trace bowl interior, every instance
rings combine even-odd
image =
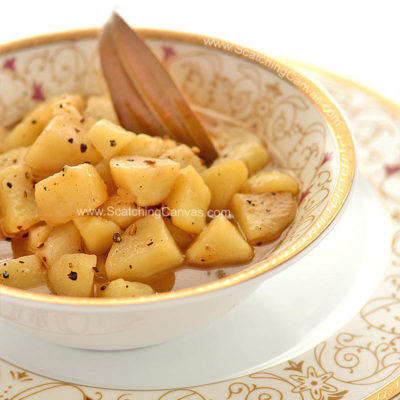
[[[215,44],[195,36],[149,31],[144,33],[154,51],[164,63],[191,103],[217,111],[235,119],[254,130],[276,149],[286,166],[296,174],[301,184],[300,204],[296,218],[285,236],[269,257],[280,255],[280,262],[295,254],[297,250],[312,242],[331,221],[343,204],[349,191],[354,172],[354,156],[351,138],[347,126],[340,113],[330,101],[326,102],[325,94],[295,71],[256,53],[246,52],[237,46],[230,49],[218,49]],[[9,125],[18,120],[25,111],[44,99],[66,92],[78,92],[86,94],[100,94],[107,90],[102,77],[97,49],[97,43],[94,31],[90,33],[65,35],[22,48],[0,50],[0,116],[0,125]],[[262,260],[268,254],[260,254]]]

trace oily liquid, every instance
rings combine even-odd
[[[268,244],[254,247],[254,258],[249,262],[244,264],[214,267],[201,267],[185,263],[177,268],[155,275],[149,280],[144,282],[151,285],[156,292],[174,291],[204,284],[232,275],[245,269],[261,261],[266,259],[273,250],[286,234],[286,229],[281,236],[275,241]],[[205,126],[211,135],[216,146],[219,151],[223,150],[227,142],[231,141],[231,137],[235,140],[240,140],[242,130],[244,135],[248,134],[255,135],[238,122],[212,111],[198,107],[194,107]],[[0,259],[4,260],[26,255],[21,239],[15,238],[10,242],[0,239]],[[98,263],[97,265],[99,272],[95,274],[95,282],[96,290],[108,282],[105,273],[104,267],[106,256],[98,256]],[[276,151],[268,145],[268,150],[270,157],[270,163],[262,170],[283,169],[283,162]],[[47,293],[51,293],[47,287],[31,289],[36,292]]]

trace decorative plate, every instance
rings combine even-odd
[[[369,175],[386,202],[393,222],[394,230],[391,262],[382,281],[372,297],[351,322],[325,341],[298,357],[280,365],[232,380],[196,387],[159,391],[118,391],[79,386],[56,381],[27,371],[0,360],[0,400],[48,400],[52,399],[69,400],[184,400],[257,400],[278,399],[300,400],[389,399],[400,391],[400,177],[400,107],[374,93],[343,78],[308,67],[303,67],[333,95],[346,112],[353,127],[359,148],[359,158],[363,171]]]

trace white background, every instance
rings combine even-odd
[[[400,104],[400,2],[395,0],[363,1],[322,1],[303,0],[293,1],[278,0],[268,1],[257,1],[251,0],[233,1],[204,0],[200,1],[154,0],[96,0],[48,0],[2,0],[0,16],[0,42],[5,42],[32,35],[76,28],[101,26],[115,7],[133,26],[160,28],[200,33],[225,39],[270,55],[286,57],[313,64],[349,77],[382,93]]]

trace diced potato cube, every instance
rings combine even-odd
[[[101,160],[101,156],[90,142],[88,137],[87,128],[79,113],[75,109],[71,109],[60,115],[55,116],[44,129],[40,135],[27,152],[25,159],[25,163],[35,169],[50,171],[54,173],[60,171],[66,165],[76,165],[88,162],[95,164]]]
[[[245,193],[249,193],[260,194],[268,192],[289,192],[294,195],[297,195],[299,191],[299,184],[297,180],[291,175],[277,170],[272,171],[260,172],[254,175],[245,182],[241,187],[240,192]]]
[[[207,211],[211,200],[211,194],[210,190],[193,166],[189,166],[179,171],[179,175],[175,182],[174,188],[166,200],[166,203],[170,211],[172,223],[183,230],[192,233],[200,233],[206,224]]]
[[[250,244],[258,244],[267,243],[277,239],[282,233],[285,228],[292,222],[296,215],[297,205],[295,201],[290,193],[243,194],[238,193],[233,197],[231,206],[235,217]]]
[[[162,160],[158,159],[135,156],[125,156],[111,159],[110,164],[111,173],[117,186],[124,188],[136,198],[136,203],[140,206],[149,206],[156,205],[163,201],[170,193],[178,176],[180,167],[178,163],[167,159]]]
[[[44,224],[39,224],[31,227],[27,233],[26,247],[27,251],[31,254],[35,254],[38,250],[44,244],[53,228],[49,225],[42,223]]]
[[[56,225],[65,223],[71,220],[75,217],[81,215],[94,209],[106,201],[107,197],[107,188],[97,171],[91,164],[84,164],[72,167],[66,166],[63,171],[43,180],[36,184],[35,189],[35,197],[41,219],[51,225]]]
[[[98,297],[122,298],[123,297],[139,297],[154,294],[152,287],[146,284],[138,282],[133,282],[127,281],[123,279],[114,280],[107,285],[100,286],[100,290],[98,292]]]
[[[130,201],[125,200],[118,194],[114,194],[104,203],[103,203],[99,209],[99,215],[117,224],[120,228],[124,229],[131,225],[135,221],[145,216],[145,209],[140,208],[134,203]]]
[[[5,150],[10,150],[18,147],[31,145],[35,141],[42,131],[54,116],[63,112],[65,108],[72,107],[82,111],[84,104],[82,97],[78,95],[69,95],[67,94],[40,104],[32,111],[26,115],[24,119],[11,130],[4,142]]]
[[[82,252],[82,240],[79,232],[73,223],[69,221],[69,223],[54,228],[49,234],[45,242],[41,242],[37,244],[37,254],[41,259],[45,265],[49,266],[53,265],[55,261],[63,255]]]
[[[94,269],[96,266],[97,259],[95,255],[81,254],[64,254],[49,268],[48,277],[49,286],[55,294],[64,296],[85,297],[90,297],[93,295],[94,283]]]
[[[266,148],[260,143],[255,141],[248,142],[242,143],[229,148],[221,154],[221,156],[215,161],[213,165],[217,165],[224,162],[228,159],[237,159],[243,161],[248,169],[249,175],[251,175],[267,165],[269,161],[269,155]]]
[[[232,197],[240,188],[246,180],[248,176],[248,172],[245,164],[239,160],[232,159],[211,167],[202,174],[204,180],[211,192],[211,199],[210,208],[222,210],[228,208]]]
[[[27,229],[33,225],[40,221],[38,208],[35,202],[34,189],[34,185],[32,181],[31,169],[23,165],[16,165],[7,167],[0,171],[0,200],[2,215],[2,225],[5,232],[11,235]]]
[[[121,150],[120,155],[135,155],[139,156],[157,158],[161,156],[164,152],[171,148],[176,147],[176,142],[172,140],[158,137],[153,137],[146,134],[139,134],[135,135],[133,141]]]
[[[170,218],[166,218],[164,221],[172,236],[177,244],[178,244],[179,248],[185,250],[193,241],[195,237],[196,236],[183,230],[179,228],[172,223]]]
[[[39,258],[35,255],[31,255],[22,257],[14,259],[0,262],[0,284],[21,289],[28,289],[44,285],[46,284],[46,271]]]
[[[135,230],[130,230],[129,226],[121,237],[121,241],[113,244],[107,258],[106,265],[107,276],[111,280],[121,278],[132,281],[140,281],[149,277],[157,273],[177,266],[182,263],[183,257],[178,247],[163,220],[160,216],[150,215],[135,222]]]
[[[164,152],[159,158],[164,159],[166,158],[178,162],[183,169],[191,164],[198,172],[202,172],[206,169],[204,161],[197,156],[193,150],[193,149],[186,145],[182,144],[175,147],[169,149]]]
[[[110,160],[103,159],[102,161],[98,163],[95,167],[99,173],[106,185],[108,190],[108,194],[111,195],[115,193],[117,191],[117,187],[113,179],[110,168],[109,161]]]
[[[20,147],[8,151],[0,155],[0,170],[6,167],[13,165],[18,165],[23,164],[23,161],[28,149],[27,147]]]
[[[242,236],[235,226],[222,214],[212,220],[188,249],[186,253],[186,258],[188,262],[199,265],[210,266],[243,263],[250,261],[253,257],[253,250]]]
[[[135,134],[126,130],[119,126],[107,120],[103,119],[94,124],[89,131],[89,138],[91,142],[104,158],[108,159],[117,154],[127,145],[134,140]]]
[[[74,218],[73,222],[82,236],[85,246],[89,253],[100,255],[105,253],[110,249],[113,242],[113,236],[116,234],[120,235],[122,232],[118,225],[111,221],[100,217],[92,216],[82,216]]]
[[[92,118],[95,120],[106,119],[114,123],[118,124],[118,118],[114,109],[113,104],[109,96],[90,96],[87,100],[86,107],[82,115],[86,118]]]

